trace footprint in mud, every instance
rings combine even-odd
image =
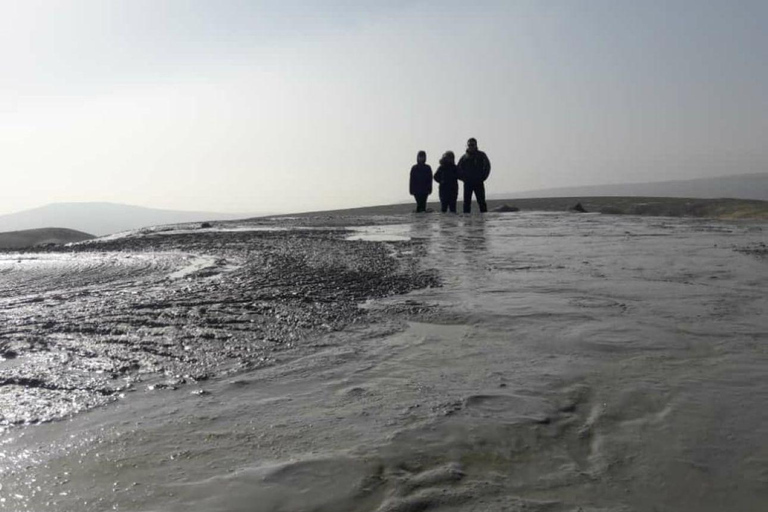
[[[475,498],[469,488],[461,489],[455,486],[466,476],[459,464],[449,464],[422,471],[411,471],[398,467],[388,467],[378,458],[365,459],[341,456],[332,456],[327,458],[307,459],[243,469],[232,474],[175,486],[179,499],[175,510],[186,510],[186,504],[194,503],[196,508],[218,510],[226,502],[226,510],[253,510],[253,503],[259,503],[259,510],[285,510],[327,512],[359,510],[374,510],[380,512],[403,512],[420,511],[461,504]]]
[[[448,491],[444,489],[429,489],[405,498],[397,498],[385,501],[375,512],[414,512],[460,505],[473,499],[474,495],[459,491]]]
[[[469,396],[463,400],[457,400],[436,405],[431,409],[440,416],[452,416],[460,413],[469,416],[480,418],[486,418],[501,422],[520,422],[531,421],[539,423],[546,422],[552,411],[552,406],[545,401],[539,398],[513,394],[478,394]]]
[[[658,390],[640,387],[634,387],[619,392],[605,401],[594,403],[587,408],[580,431],[582,437],[587,436],[597,428],[606,429],[642,423],[653,423],[661,421],[671,412],[672,408],[669,402],[669,398]],[[574,401],[573,409],[580,403],[580,409],[584,412],[586,404],[582,400]],[[565,405],[570,409],[570,405]]]
[[[613,422],[620,424],[643,423],[653,423],[661,421],[672,411],[669,398],[666,394],[657,389],[646,387],[634,387],[622,391],[612,400],[606,404],[604,419]]]
[[[672,410],[668,397],[657,389],[646,387],[632,387],[607,397],[594,397],[591,389],[587,386],[579,385],[566,390],[566,397],[559,410],[570,414],[559,422],[559,426],[571,457],[585,474],[597,477],[610,468],[614,468],[631,459],[637,451],[636,443],[641,442],[642,437],[639,433],[645,430],[647,426],[660,423]]]
[[[540,398],[513,394],[480,394],[471,395],[465,399],[462,408],[465,413],[504,422],[531,421],[538,423],[546,423],[553,412],[552,406]]]
[[[362,387],[358,386],[354,386],[352,387],[343,389],[338,392],[338,394],[351,400],[358,400],[363,399],[371,395],[370,391]]]
[[[578,297],[571,300],[570,304],[577,307],[586,308],[611,308],[616,309],[622,313],[628,312],[629,307],[627,304],[616,301],[612,299],[595,297]]]
[[[175,486],[179,498],[176,507],[170,510],[189,510],[191,504],[195,510],[226,510],[325,511],[373,509],[381,498],[371,495],[380,487],[381,464],[341,456],[324,458],[304,459],[243,469],[230,474]]]
[[[455,462],[436,468],[420,472],[406,472],[393,478],[393,487],[388,496],[377,510],[377,512],[402,512],[419,511],[436,508],[443,506],[455,506],[474,498],[468,489],[460,489],[453,486],[464,478],[465,474],[460,465]]]

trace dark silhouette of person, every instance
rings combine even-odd
[[[487,206],[485,198],[485,190],[484,183],[490,174],[491,166],[490,162],[486,154],[478,149],[476,138],[470,138],[467,143],[467,148],[466,152],[460,159],[458,163],[459,172],[458,178],[464,182],[463,207],[463,213],[470,213],[472,196],[474,194],[481,212],[487,212]]]
[[[434,179],[439,185],[439,196],[441,204],[441,211],[444,213],[449,211],[456,214],[458,192],[459,188],[458,183],[458,168],[455,163],[455,154],[451,151],[446,151],[439,161],[440,165],[434,175]]]
[[[410,178],[409,193],[414,196],[417,206],[416,213],[426,212],[426,204],[428,196],[432,193],[432,170],[430,166],[426,164],[426,153],[423,151],[419,151],[417,157],[417,164],[411,167]]]

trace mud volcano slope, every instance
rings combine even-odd
[[[580,202],[587,212],[615,215],[634,215],[654,217],[680,217],[730,219],[768,219],[768,201],[724,198],[718,199],[707,199],[678,197],[600,196],[547,197],[533,198],[518,198],[513,196],[507,199],[498,199],[488,200],[488,207],[491,212],[506,205],[516,207],[524,211],[567,212]],[[323,215],[369,216],[382,215],[399,215],[413,212],[414,204],[404,203],[322,212],[310,212],[298,214],[303,217]],[[440,209],[440,202],[431,202],[427,205],[437,213]],[[477,212],[477,205],[473,204],[473,210]],[[459,212],[463,202],[459,201]]]
[[[0,509],[17,511],[320,512],[512,512],[707,512],[768,510],[768,320],[766,222],[521,212],[515,214],[297,218],[166,228],[76,244],[75,249],[0,253],[0,471]],[[24,425],[67,416],[69,420]]]
[[[94,238],[94,236],[84,232],[63,228],[42,228],[35,229],[0,233],[0,250],[5,249],[20,249],[49,244],[64,244],[83,241]]]
[[[0,358],[7,361],[0,366],[0,425],[27,424],[61,418],[112,400],[141,383],[143,388],[173,388],[221,374],[271,364],[277,353],[348,325],[372,320],[357,304],[369,298],[386,296],[436,284],[433,274],[417,269],[418,244],[411,242],[380,244],[345,240],[343,230],[314,229],[233,230],[172,231],[136,234],[116,239],[100,239],[72,246],[0,257]]]

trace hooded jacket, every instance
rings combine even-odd
[[[432,168],[427,164],[416,164],[411,168],[410,176],[409,195],[428,195],[432,193]]]
[[[452,162],[441,160],[440,165],[434,175],[434,180],[440,184],[440,190],[458,190],[458,167]]]
[[[460,159],[458,164],[459,172],[458,178],[466,183],[481,183],[488,179],[491,168],[490,162],[486,154],[479,150],[472,152],[467,151]]]

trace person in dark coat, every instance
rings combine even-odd
[[[458,190],[458,168],[455,163],[455,154],[451,151],[446,151],[440,159],[440,165],[434,175],[434,179],[439,185],[439,194],[441,205],[441,211],[444,213],[448,211],[456,213]]]
[[[411,167],[410,178],[409,193],[414,196],[417,206],[416,213],[425,212],[427,199],[432,192],[432,170],[430,166],[426,164],[426,153],[423,151],[419,151],[417,157],[417,164]]]
[[[475,137],[468,140],[466,153],[462,156],[458,163],[459,175],[459,179],[463,181],[464,185],[463,204],[463,213],[470,213],[472,196],[474,194],[481,212],[487,212],[487,206],[485,198],[485,190],[484,183],[490,174],[491,166],[490,162],[486,154],[478,149]]]

